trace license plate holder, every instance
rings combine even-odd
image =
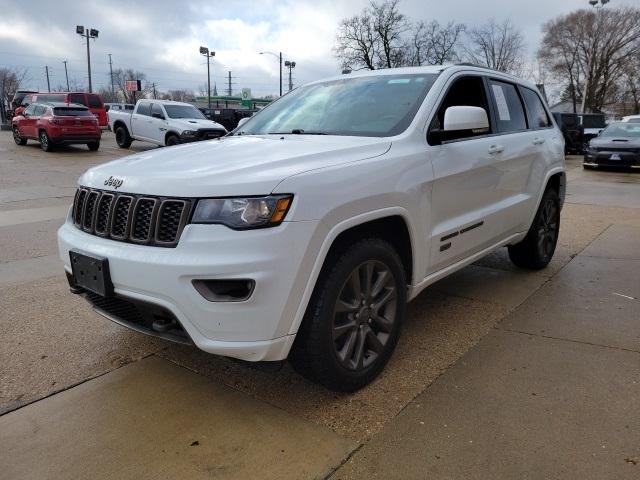
[[[76,286],[83,288],[104,297],[109,297],[113,296],[113,285],[111,281],[109,267],[108,258],[94,257],[83,254],[77,251],[72,250],[69,252],[71,263],[73,281]]]

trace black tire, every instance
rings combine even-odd
[[[98,141],[94,142],[89,142],[87,145],[88,149],[91,151],[96,151],[98,150],[100,146],[100,142]]]
[[[166,146],[172,146],[177,145],[181,143],[180,139],[177,135],[173,134],[169,134],[166,138],[165,143]]]
[[[560,202],[558,194],[554,189],[548,187],[543,196],[533,222],[525,238],[519,244],[508,246],[509,257],[516,266],[527,269],[538,270],[546,267],[552,259],[557,243],[560,225]]]
[[[27,144],[27,139],[23,137],[22,136],[17,126],[14,126],[13,130],[13,134],[14,142],[18,145],[23,146]]]
[[[49,137],[45,130],[41,130],[39,133],[39,140],[42,150],[46,152],[49,152],[53,150],[53,146]]]
[[[405,314],[407,290],[405,272],[400,257],[390,244],[378,238],[368,238],[351,245],[324,267],[315,288],[290,356],[291,364],[301,375],[334,391],[353,392],[369,384],[380,374],[394,351]]]
[[[120,148],[130,148],[132,141],[131,135],[130,137],[128,130],[123,126],[118,126],[115,130],[116,142]]]
[[[583,164],[583,169],[588,170],[594,170],[595,168],[594,166],[586,165]]]

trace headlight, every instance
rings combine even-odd
[[[283,221],[292,201],[293,195],[274,195],[262,197],[236,198],[202,199],[198,201],[191,223],[222,224],[233,229],[245,229],[277,226]]]
[[[197,133],[195,131],[187,130],[185,131],[183,131],[182,134],[184,136],[193,136]]]

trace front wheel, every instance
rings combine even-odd
[[[51,141],[48,135],[45,130],[41,130],[39,134],[39,139],[41,147],[43,151],[50,152],[53,148]]]
[[[171,134],[172,135],[168,135],[165,142],[166,146],[172,146],[180,144],[180,139],[177,135]]]
[[[18,145],[22,146],[26,145],[27,141],[27,139],[23,137],[22,136],[17,126],[16,125],[13,129],[13,134],[14,142]]]
[[[364,387],[375,379],[381,372],[394,351],[406,309],[406,278],[401,259],[392,246],[381,239],[369,238],[360,241],[351,246],[322,271],[292,350],[291,361],[295,369],[305,377],[335,391],[352,392]]]
[[[559,234],[560,222],[560,202],[558,194],[554,189],[546,189],[533,222],[525,238],[517,244],[509,246],[508,250],[511,261],[518,267],[535,270],[545,268],[551,260],[554,254]]]

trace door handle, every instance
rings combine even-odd
[[[544,138],[536,137],[535,139],[534,137],[533,144],[536,145],[541,145],[545,143],[545,139]]]
[[[504,150],[504,146],[500,145],[491,145],[489,148],[488,153],[492,155],[502,153]]]

